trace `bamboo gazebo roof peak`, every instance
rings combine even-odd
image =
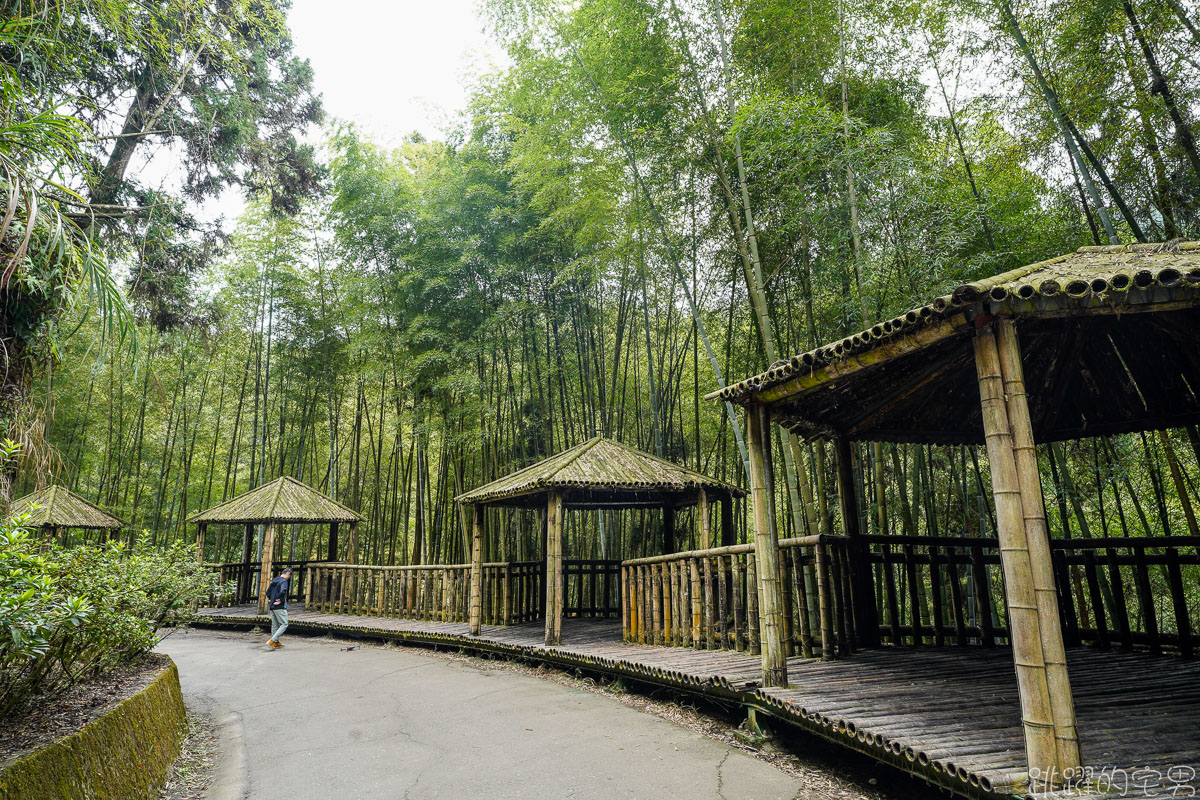
[[[123,520],[105,511],[71,490],[59,485],[51,485],[15,500],[10,505],[10,513],[14,514],[24,512],[29,514],[29,520],[23,525],[30,528],[41,527],[95,530],[117,530],[123,528],[125,524]]]
[[[325,495],[293,477],[285,475],[206,510],[197,513],[188,518],[191,523],[247,524],[272,522],[310,524],[325,523],[358,522],[363,518],[359,513]]]
[[[608,438],[597,436],[562,452],[458,496],[456,501],[467,504],[505,504],[499,501],[535,496],[556,489],[587,493],[590,500],[600,503],[605,495],[614,500],[632,493],[660,496],[686,494],[690,500],[702,489],[720,496],[742,497],[744,490]]]
[[[853,335],[772,364],[767,370],[708,395],[709,399],[768,406],[776,420],[803,436],[936,443],[982,442],[969,342],[976,327],[1000,316],[1017,319],[1035,392],[1045,376],[1047,396],[1035,398],[1034,421],[1039,441],[1149,429],[1200,420],[1200,400],[1195,395],[1200,367],[1188,353],[1200,316],[1200,241],[1174,241],[1166,243],[1084,247],[1063,255],[958,286],[949,293]],[[1142,385],[1157,380],[1171,389],[1147,393]]]

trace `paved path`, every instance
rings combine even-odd
[[[420,798],[535,798],[539,800],[641,798],[649,800],[752,799],[804,797],[798,782],[773,767],[727,746],[604,697],[510,671],[440,658],[417,650],[360,648],[345,653],[337,641],[288,636],[286,649],[271,652],[255,638],[190,630],[171,636],[159,647],[177,662],[186,699],[227,720],[219,773],[210,800],[286,797],[290,800],[336,800]]]
[[[469,636],[466,623],[416,620],[310,611],[297,604],[291,614],[293,630],[472,648],[616,675],[711,696],[767,705],[773,715],[961,794],[976,784],[1012,793],[1024,759],[1017,687],[1010,649],[1003,647],[887,647],[860,651],[852,657],[829,662],[792,656],[788,660],[790,689],[760,688],[761,658],[744,652],[638,645],[621,642],[619,620],[564,619],[562,646],[546,647],[542,623],[500,627],[484,626],[479,636]],[[1200,705],[1194,702],[1200,679],[1200,660],[1076,647],[1068,652],[1082,748],[1096,782],[1088,791],[1056,793],[1063,800],[1121,800],[1132,784],[1155,786],[1160,796],[1200,796]],[[237,630],[267,623],[252,605],[200,611],[205,624]]]

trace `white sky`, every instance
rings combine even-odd
[[[506,62],[503,52],[485,33],[477,12],[478,0],[294,0],[288,16],[296,54],[312,63],[315,87],[322,96],[329,117],[353,122],[370,138],[385,146],[398,146],[404,136],[417,130],[430,139],[443,139],[458,113],[465,109],[474,78]],[[219,199],[205,204],[204,216],[223,215],[228,230],[244,206],[239,190],[225,192]]]
[[[358,123],[370,137],[384,144],[398,144],[404,135],[417,129],[429,138],[441,138],[454,115],[465,107],[471,79],[502,59],[502,53],[483,32],[483,25],[476,14],[477,0],[294,0],[289,16],[296,53],[312,62],[317,90],[323,94],[327,110],[332,116]]]

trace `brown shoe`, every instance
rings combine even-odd
[[[277,649],[277,648],[281,646],[276,642],[273,640],[268,640],[268,644],[271,650]]]
[[[278,648],[283,648],[284,644],[280,641],[276,641],[275,643],[275,647]]]

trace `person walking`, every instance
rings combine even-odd
[[[279,640],[288,627],[287,599],[293,570],[289,567],[283,570],[270,584],[267,591],[268,607],[271,620],[272,631],[268,644],[272,650],[280,648],[284,646]]]

